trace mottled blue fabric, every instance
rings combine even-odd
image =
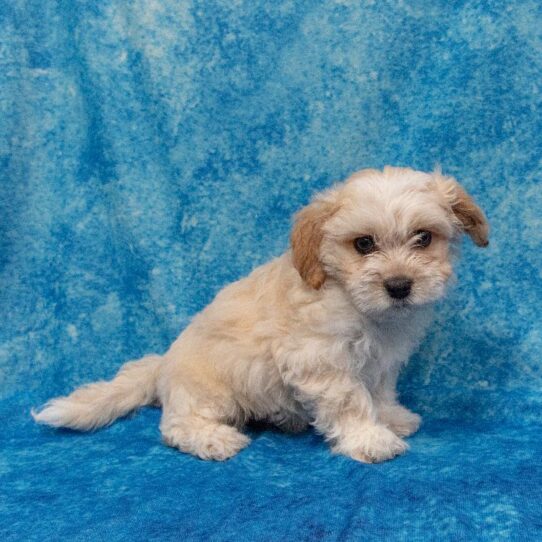
[[[89,2],[74,0],[8,0],[0,4],[0,413],[0,537],[2,541],[76,540],[199,541],[542,540],[542,325],[542,232],[541,139],[542,8],[539,1],[315,1],[149,0]],[[440,307],[430,333],[402,376],[400,387],[404,402],[425,417],[407,455],[382,465],[365,465],[334,455],[313,431],[295,437],[267,428],[252,428],[253,444],[227,463],[207,463],[162,446],[158,429],[159,411],[150,408],[93,435],[56,431],[33,424],[28,410],[85,382],[112,376],[123,361],[163,350],[222,286],[286,249],[291,214],[315,192],[357,169],[394,164],[429,170],[437,163],[461,180],[488,214],[492,227],[491,246],[484,252],[465,240],[455,286]]]

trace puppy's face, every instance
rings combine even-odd
[[[367,170],[357,173],[344,183],[320,195],[298,214],[292,234],[292,243],[294,264],[302,277],[312,287],[318,289],[331,277],[347,291],[357,308],[364,313],[380,313],[422,305],[435,301],[444,294],[446,282],[451,275],[450,246],[462,231],[468,233],[479,246],[487,246],[488,224],[482,212],[454,179],[443,177],[439,173],[429,174],[402,168],[385,168],[383,172]]]

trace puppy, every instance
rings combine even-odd
[[[408,446],[403,439],[418,430],[421,418],[398,403],[395,389],[398,372],[419,343],[429,322],[431,305],[443,295],[452,271],[451,248],[461,232],[466,232],[479,247],[488,245],[488,224],[482,211],[453,178],[401,168],[387,167],[382,171],[364,170],[319,195],[297,214],[291,237],[291,250],[257,269],[247,277],[224,288],[209,306],[196,316],[164,356],[153,355],[125,364],[113,380],[86,385],[68,396],[54,399],[33,417],[38,423],[89,431],[105,425],[143,405],[159,404],[163,410],[160,427],[165,443],[203,459],[226,460],[248,445],[251,439],[240,431],[249,419],[266,420],[286,431],[303,431],[309,423],[329,441],[333,451],[363,462],[381,462],[404,452]]]

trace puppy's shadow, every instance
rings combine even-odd
[[[257,439],[266,435],[283,436],[287,437],[289,439],[302,439],[307,438],[308,435],[313,435],[314,431],[312,427],[308,427],[304,430],[299,432],[288,432],[281,429],[269,422],[260,420],[250,420],[246,425],[244,429],[251,437],[253,439]]]

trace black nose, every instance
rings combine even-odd
[[[384,285],[388,293],[392,298],[397,299],[403,299],[407,297],[411,292],[412,280],[405,277],[393,277],[384,281]]]

